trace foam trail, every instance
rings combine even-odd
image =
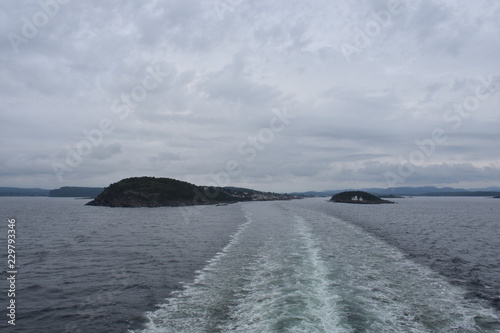
[[[467,298],[465,290],[451,285],[443,278],[429,269],[407,259],[400,251],[361,229],[340,219],[315,211],[301,210],[296,213],[302,215],[306,221],[316,221],[311,228],[313,234],[322,235],[319,245],[322,249],[321,254],[330,259],[327,263],[331,273],[330,280],[338,285],[340,300],[338,304],[344,313],[349,325],[357,331],[406,332],[498,332],[498,314],[486,305]]]
[[[499,315],[488,306],[465,297],[465,291],[448,283],[442,277],[425,267],[408,260],[400,251],[352,224],[328,214],[298,204],[269,202],[244,205],[245,223],[232,235],[228,244],[198,272],[194,282],[186,286],[158,310],[147,314],[150,321],[145,332],[323,332],[345,333],[356,332],[397,332],[428,333],[437,332],[462,333],[499,332]]]
[[[328,271],[319,254],[319,250],[304,220],[299,215],[286,218],[291,221],[286,226],[288,231],[275,235],[269,236],[267,242],[260,252],[260,256],[251,267],[253,277],[249,283],[245,286],[231,314],[231,319],[222,332],[350,332],[351,330],[342,325],[336,303],[338,299],[335,291],[328,282]]]
[[[224,311],[227,306],[226,302],[232,293],[230,286],[234,277],[231,273],[231,264],[235,264],[230,260],[228,265],[223,265],[222,262],[236,245],[241,241],[242,236],[253,221],[250,213],[245,213],[246,220],[230,238],[229,243],[219,252],[214,257],[208,261],[206,266],[201,270],[196,272],[197,276],[193,283],[185,285],[184,290],[176,293],[175,297],[168,299],[166,304],[161,305],[160,309],[153,312],[146,313],[149,320],[146,330],[141,331],[145,333],[162,332],[170,332],[174,333],[183,332],[206,332],[217,331],[217,327]]]

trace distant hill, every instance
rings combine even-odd
[[[317,191],[297,192],[293,192],[289,194],[294,195],[310,197],[329,197],[333,195],[334,194],[342,192],[344,190],[330,190],[328,191]]]
[[[92,187],[62,187],[58,189],[48,190],[50,189],[30,188],[1,187],[0,188],[0,196],[39,196],[62,197],[85,197],[94,198],[104,190],[104,188]]]
[[[390,201],[382,199],[381,198],[366,192],[362,191],[346,191],[333,195],[330,201],[335,202],[345,203],[360,204],[378,204],[395,203]]]
[[[447,192],[445,193],[462,192],[467,191],[466,189],[458,188],[453,188],[449,187],[439,188],[432,186],[425,186],[423,187],[406,187],[390,188],[382,190],[381,192],[373,190],[372,194],[373,193],[382,194],[390,194],[404,196],[419,196],[426,195],[430,193],[434,193]]]
[[[473,189],[453,188],[449,187],[439,188],[432,186],[426,186],[424,187],[413,187],[381,188],[363,188],[358,190],[362,191],[372,193],[378,196],[385,197],[393,196],[397,197],[406,196],[485,196],[500,195],[500,187],[493,187]],[[354,191],[358,189],[345,189],[341,190],[332,190],[317,192],[312,191],[308,192],[295,192],[294,195],[315,196],[328,196],[347,191]]]
[[[378,196],[387,198],[409,196],[483,196],[487,197],[496,196],[500,196],[500,187],[492,187],[468,189],[447,187],[439,188],[432,186],[427,186],[423,187],[409,187],[385,188],[363,188],[358,190],[362,191],[372,193]],[[0,196],[39,196],[62,197],[81,197],[94,198],[104,191],[104,188],[98,187],[81,187],[68,186],[53,190],[34,188],[0,187]],[[295,192],[288,194],[280,194],[268,192],[262,192],[247,188],[233,187],[225,187],[218,189],[232,196],[237,196],[240,200],[254,200],[258,195],[262,198],[266,198],[285,196],[285,198],[302,197],[330,197],[335,194],[347,191],[354,191],[358,189],[333,190],[319,191]]]
[[[424,194],[423,196],[453,196],[484,197],[491,197],[498,196],[500,195],[500,191],[495,192],[481,191],[468,191],[464,192],[437,192]]]
[[[0,187],[0,196],[48,196],[50,191],[51,190],[36,188],[26,188],[4,187]]]
[[[126,207],[151,207],[174,206],[187,206],[205,204],[230,203],[241,201],[289,200],[297,197],[292,196],[232,187],[211,187],[199,186],[186,182],[168,178],[142,177],[134,177],[122,180],[109,186],[92,201],[86,204],[93,206]]]
[[[487,191],[496,192],[500,192],[500,187],[492,186],[493,187],[481,188],[477,188],[469,189],[469,191]]]
[[[104,188],[96,187],[62,187],[58,189],[51,190],[49,194],[50,197],[79,197],[94,198],[104,191]]]

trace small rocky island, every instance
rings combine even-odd
[[[300,198],[292,195],[256,191],[249,189],[230,187],[221,187],[199,186],[186,182],[168,178],[142,177],[127,178],[112,184],[93,200],[85,204],[92,206],[123,207],[152,207],[206,205],[220,205],[242,201],[292,200]]]
[[[381,199],[381,198],[366,192],[362,191],[346,191],[333,195],[332,198],[328,201],[333,202],[347,203],[358,204],[380,204],[395,203],[388,200]]]

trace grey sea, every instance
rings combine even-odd
[[[326,202],[326,198],[285,201],[239,203],[221,207],[211,206],[148,208],[113,208],[85,206],[86,200],[37,197],[33,198],[0,198],[0,245],[1,261],[0,332],[11,332],[294,332],[500,332],[500,200],[487,198],[419,198],[396,199],[395,205],[351,205]],[[16,219],[16,311],[15,326],[8,324],[7,218]]]

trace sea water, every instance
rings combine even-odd
[[[497,305],[500,292],[500,238],[498,225],[499,201],[483,198],[428,198],[398,199],[396,205],[355,205],[331,203],[322,198],[287,201],[240,203],[222,207],[206,206],[147,209],[88,207],[83,200],[44,198],[0,198],[0,213],[6,219],[0,230],[1,248],[5,247],[7,218],[16,218],[18,242],[18,285],[16,330],[26,332],[497,332],[500,328]],[[0,324],[2,331],[12,331],[3,314]],[[6,274],[6,265],[2,265],[2,275]]]

